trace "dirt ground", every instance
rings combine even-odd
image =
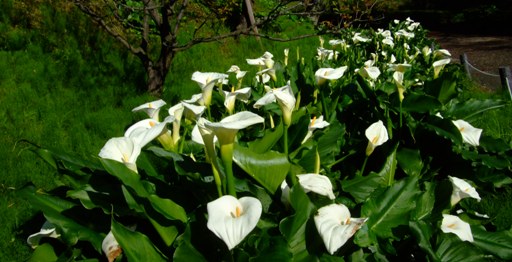
[[[466,53],[468,61],[477,68],[483,71],[498,74],[499,67],[506,66],[512,67],[512,36],[490,36],[468,35],[461,35],[436,32],[431,32],[430,37],[434,38],[441,46],[441,47],[450,51],[455,62],[459,62],[461,54]]]

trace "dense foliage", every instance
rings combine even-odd
[[[468,123],[475,114],[505,105],[501,100],[462,100],[460,85],[462,69],[450,63],[449,52],[437,48],[420,25],[409,19],[404,21],[394,21],[387,30],[347,29],[328,42],[321,41],[316,59],[304,62],[298,50],[288,50],[278,59],[268,52],[230,69],[230,74],[197,72],[192,75],[203,93],[169,107],[160,99],[133,109],[142,116],[146,111],[149,117],[128,128],[124,136],[109,139],[95,161],[86,161],[58,151],[34,147],[34,151],[61,173],[60,187],[47,193],[29,185],[18,192],[41,210],[47,221],[41,231],[28,238],[35,249],[33,260],[58,257],[75,259],[98,258],[107,254],[110,260],[185,261],[216,260],[285,260],[302,261],[352,259],[367,260],[424,259],[432,261],[481,260],[485,258],[512,259],[512,236],[510,231],[496,231],[492,221],[469,205],[485,197],[487,193],[512,182],[510,164],[512,153],[510,142],[492,138]]]

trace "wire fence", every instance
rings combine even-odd
[[[460,56],[460,62],[464,67],[467,74],[469,78],[476,82],[484,88],[495,91],[502,89],[507,90],[509,94],[512,100],[512,74],[509,66],[498,68],[498,74],[494,74],[489,72],[482,71],[471,64],[468,59],[465,53]]]

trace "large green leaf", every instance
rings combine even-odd
[[[440,259],[439,261],[447,262],[460,261],[478,262],[485,261],[489,261],[481,251],[473,246],[470,242],[462,241],[454,234],[450,233],[441,233],[439,242],[436,252],[436,254]]]
[[[363,217],[368,217],[367,224],[369,228],[369,233],[374,234],[383,238],[389,238],[393,237],[392,229],[397,226],[402,225],[408,225],[409,221],[410,213],[415,207],[415,203],[417,196],[420,192],[418,184],[418,177],[410,177],[397,182],[387,189],[377,190],[371,195],[366,203],[362,206],[361,215]]]
[[[144,186],[141,181],[139,175],[127,167],[122,163],[113,160],[107,159],[101,159],[102,164],[109,173],[120,179],[123,184],[129,187],[135,191],[139,197],[145,197],[149,196],[149,194]]]
[[[433,261],[438,261],[439,259],[436,254],[431,245],[430,240],[433,234],[432,226],[423,221],[410,221],[409,223],[409,227],[411,230],[417,241],[420,248],[426,252],[432,260]]]
[[[323,165],[327,165],[334,162],[337,155],[339,155],[340,149],[343,142],[343,136],[345,132],[344,126],[337,121],[330,123],[330,124],[319,138],[318,141],[318,153]]]
[[[37,190],[33,185],[28,185],[17,191],[18,195],[26,199],[30,202],[32,206],[44,212],[46,210],[54,210],[58,212],[63,212],[61,211],[67,210],[78,205],[70,201],[51,195],[46,192],[42,190]]]
[[[411,112],[425,113],[426,112],[436,111],[438,109],[442,106],[441,102],[435,97],[424,94],[414,93],[412,92],[407,94],[407,95],[403,101],[402,107],[404,111]]]
[[[401,148],[397,152],[397,156],[398,164],[407,175],[412,176],[419,176],[421,173],[424,166],[423,161],[421,157],[420,150],[416,149],[405,148]]]
[[[435,117],[431,117],[424,123],[427,128],[432,130],[436,132],[437,134],[441,136],[449,139],[458,144],[462,143],[462,137],[459,130],[457,128],[453,123],[451,120],[439,118],[434,116]]]
[[[273,130],[269,129],[267,129],[263,138],[257,140],[251,143],[250,143],[249,147],[253,152],[261,154],[267,152],[273,148],[276,143],[280,140],[283,135],[284,128],[283,127],[283,123],[284,122],[280,121],[279,125],[274,128]]]
[[[173,255],[173,261],[178,262],[188,262],[192,261],[196,262],[207,261],[201,253],[192,245],[191,240],[191,232],[190,225],[187,225],[184,233],[177,238],[177,247]]]
[[[365,176],[357,176],[350,180],[343,181],[341,182],[343,190],[351,194],[355,198],[356,202],[365,202],[368,198],[377,188],[382,187],[390,186],[393,182],[397,164],[396,155],[396,147],[387,158],[382,168],[378,173],[372,172]]]
[[[307,242],[307,235],[306,231],[307,227],[307,223],[314,210],[316,209],[313,203],[309,199],[307,195],[300,186],[293,186],[290,191],[290,199],[291,205],[295,211],[295,214],[282,220],[279,225],[279,229],[287,241],[289,250],[293,255],[293,261],[311,261],[312,257],[308,252]]]
[[[58,258],[52,246],[48,243],[44,243],[44,244],[38,246],[34,251],[31,256],[27,261],[28,262],[53,262],[58,260]]]
[[[254,152],[248,148],[237,145],[235,144],[233,158],[234,162],[265,188],[272,193],[276,191],[284,179],[290,168],[290,164],[286,155],[277,152],[271,151],[263,154],[259,154]]]
[[[79,170],[84,168],[92,170],[103,170],[102,166],[96,161],[88,160],[78,156],[73,155],[53,149],[48,149],[42,148],[29,141],[24,141],[29,143],[35,147],[31,150],[34,152],[49,164],[56,169],[61,168],[74,172],[78,174],[83,173]]]
[[[512,231],[491,232],[487,232],[482,226],[471,226],[471,230],[473,234],[474,240],[473,244],[478,247],[487,252],[497,256],[502,259],[510,261],[512,258]]]
[[[171,220],[178,220],[185,223],[187,220],[187,215],[184,209],[173,201],[169,199],[160,198],[159,196],[153,194],[147,197],[154,209],[167,218]]]
[[[140,232],[132,231],[121,224],[112,219],[111,229],[114,236],[122,248],[123,251],[126,255],[129,261],[167,261],[168,259],[156,248],[148,237]]]
[[[483,100],[477,99],[470,99],[462,102],[454,99],[446,105],[446,109],[443,113],[444,116],[454,119],[464,119],[468,121],[472,118],[488,110],[491,110],[503,107],[510,103],[510,102],[502,100],[492,99],[487,99]]]
[[[422,220],[430,216],[434,207],[436,197],[435,192],[436,186],[437,184],[429,182],[424,183],[425,190],[418,198],[416,202],[416,206],[415,210],[411,213],[411,220],[418,221]]]

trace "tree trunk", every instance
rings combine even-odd
[[[151,94],[159,97],[162,93],[165,80],[167,73],[159,69],[152,66],[150,66],[146,68],[147,78],[147,91]]]

